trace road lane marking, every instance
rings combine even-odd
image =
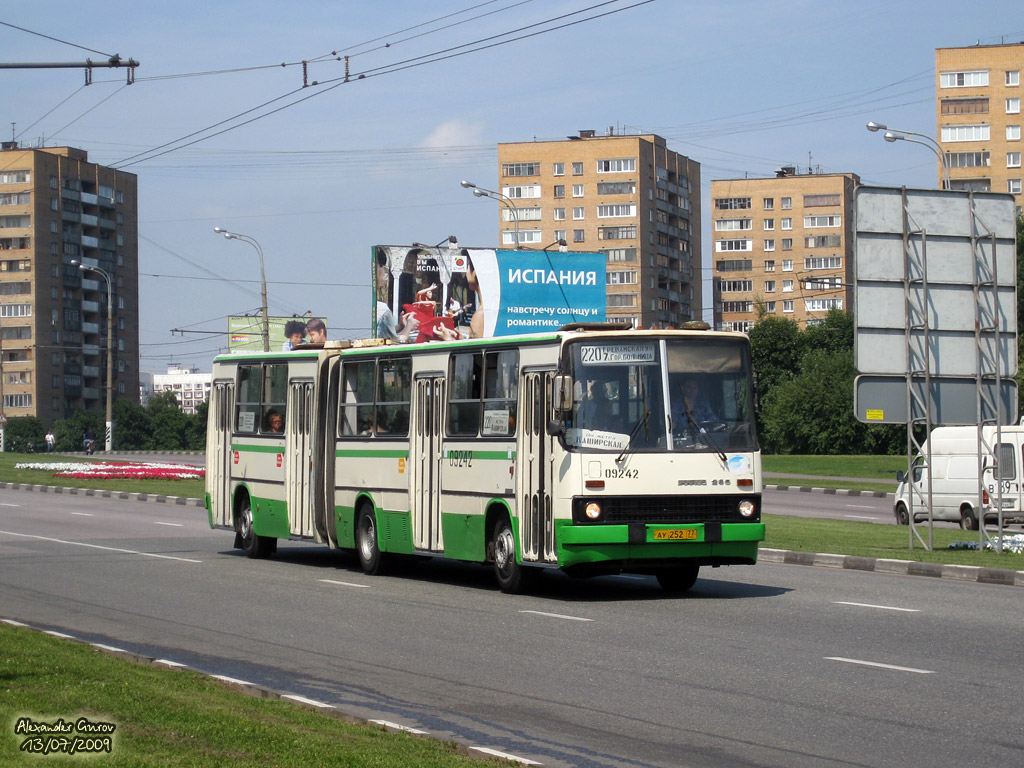
[[[90,517],[95,516],[91,513],[72,512],[71,515],[76,516],[86,516]]]
[[[869,520],[874,520],[878,518],[878,516],[869,516],[859,515],[845,514],[841,517],[852,519]]]
[[[306,698],[298,695],[282,694],[282,698],[287,699],[311,706],[319,708],[334,709],[332,705]]]
[[[65,639],[76,639],[74,636],[56,631],[44,631],[44,633],[50,635],[54,637]]]
[[[878,609],[905,612],[920,612],[920,609],[913,609],[889,606],[842,601],[834,601],[834,604]]]
[[[7,624],[11,626],[21,627],[25,627],[29,626],[16,620],[4,619],[3,618],[2,623]]]
[[[862,509],[875,510],[876,508],[872,506],[867,505],[863,505],[845,504],[844,506],[848,508]]]
[[[192,559],[179,557],[104,546],[79,542],[63,540],[47,537],[4,531],[0,530],[0,534],[33,539],[75,546],[79,546],[107,551],[138,555],[162,559],[166,559],[184,562],[196,563],[200,563],[203,561]]]
[[[395,729],[400,731],[417,735],[427,735],[429,732],[385,720],[370,720],[371,723],[377,724],[387,728]]]
[[[556,618],[576,621],[585,622],[593,622],[593,619],[572,616],[533,610],[520,610],[519,613],[524,613],[537,615]]]
[[[119,653],[127,653],[126,649],[123,649],[107,645],[96,643],[91,643],[92,647],[102,650]]]
[[[8,503],[0,503],[0,506],[7,507],[18,507],[22,506],[20,504]]]
[[[852,659],[840,657],[825,657],[825,659],[840,662],[871,667],[920,674],[934,674],[934,671],[900,666],[862,660]]]
[[[370,585],[347,582],[327,579],[320,579],[319,581],[323,583],[360,588],[369,588]]]
[[[164,665],[176,668],[183,668],[187,666],[187,665],[170,660],[164,659],[157,659],[152,663]]]
[[[481,752],[493,756],[520,763],[526,765],[544,765],[541,763],[490,748],[473,746],[468,749]]]
[[[253,686],[251,682],[244,681],[226,676],[218,675],[211,675],[212,678],[216,679],[232,684],[247,686]]]
[[[183,527],[183,524],[157,521],[153,523],[156,525],[160,525],[174,527]]]

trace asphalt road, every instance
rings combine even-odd
[[[336,705],[356,715],[420,728],[437,736],[507,752],[549,766],[678,766],[819,768],[823,766],[1007,766],[1024,764],[1024,738],[1020,726],[1020,631],[1024,623],[1023,595],[1013,587],[785,565],[706,569],[690,594],[667,598],[651,579],[619,577],[580,581],[549,573],[533,596],[505,596],[495,589],[490,572],[481,567],[431,561],[391,576],[366,578],[350,557],[314,545],[282,543],[275,558],[253,562],[231,549],[231,533],[209,530],[199,508],[0,490],[0,616]]]

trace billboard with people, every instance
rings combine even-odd
[[[270,352],[287,351],[300,344],[326,342],[326,318],[308,316],[278,317],[272,316],[268,318]],[[263,351],[263,321],[261,315],[228,316],[228,351],[233,353],[238,352],[256,352]]]
[[[372,251],[374,300],[371,325],[374,337],[400,341],[492,337],[549,331],[574,322],[603,322],[606,318],[605,256],[601,253],[552,251],[504,250],[477,248],[398,246],[378,245]]]

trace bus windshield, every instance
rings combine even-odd
[[[717,338],[640,338],[633,342],[620,338],[573,342],[567,345],[567,366],[574,383],[574,406],[567,416],[565,440],[570,449],[651,452],[745,452],[757,450],[754,416],[749,347],[741,340]]]

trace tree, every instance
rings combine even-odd
[[[53,429],[56,440],[55,450],[65,452],[75,452],[83,450],[83,440],[85,432],[91,427],[97,435],[97,447],[102,447],[105,431],[104,414],[94,411],[76,410],[70,418],[55,421]]]
[[[758,388],[761,398],[766,397],[773,387],[791,377],[797,369],[802,353],[800,330],[796,322],[786,318],[766,317],[751,328],[749,334],[751,345],[753,367],[757,376]]]
[[[208,401],[204,401],[197,405],[195,414],[188,416],[188,421],[186,425],[186,437],[185,442],[187,450],[205,450],[206,444],[207,421],[209,406]]]
[[[139,450],[147,448],[151,439],[152,427],[150,415],[147,409],[123,397],[113,404],[114,436],[114,447],[119,450]]]
[[[35,416],[15,417],[8,420],[4,433],[4,451],[13,452],[27,453],[45,450],[45,431],[40,420]]]

